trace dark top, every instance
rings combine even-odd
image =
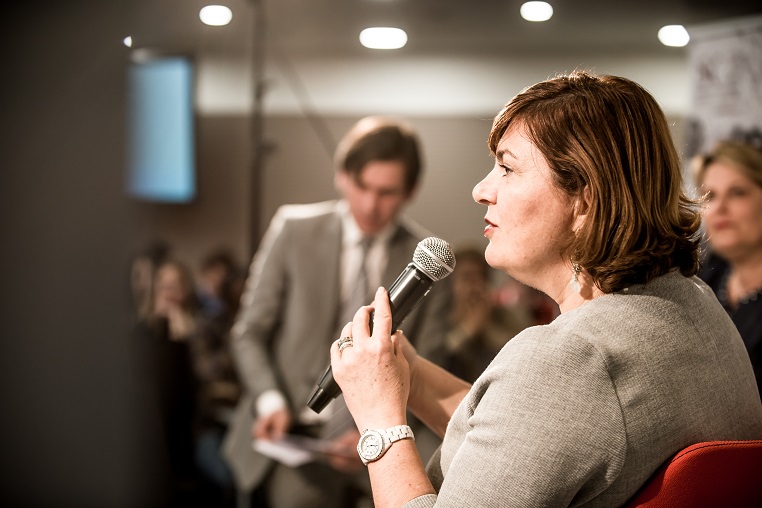
[[[745,298],[735,307],[731,307],[727,298],[727,282],[730,271],[730,267],[728,263],[716,255],[710,254],[702,266],[699,276],[712,288],[723,307],[728,313],[738,330],[745,344],[750,357],[759,389],[762,395],[762,287],[757,292]]]

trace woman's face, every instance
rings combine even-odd
[[[702,185],[704,191],[708,193],[708,202],[705,211],[705,223],[709,241],[713,250],[730,261],[740,260],[752,253],[762,251],[762,187],[758,186],[738,169],[720,160],[712,163],[706,168]]]
[[[497,147],[495,165],[491,171],[473,190],[474,200],[487,206],[484,234],[490,241],[484,255],[491,266],[505,271],[513,277],[550,295],[559,294],[567,284],[571,274],[568,261],[562,256],[562,243],[572,234],[573,216],[573,199],[554,185],[550,168],[544,157],[528,138],[521,123],[510,127],[503,136]]]
[[[156,274],[155,293],[155,310],[160,313],[174,307],[181,307],[189,296],[190,290],[187,286],[179,269],[172,265],[165,265],[160,268]]]

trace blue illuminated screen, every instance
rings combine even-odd
[[[196,196],[193,97],[193,70],[191,62],[187,58],[172,57],[131,64],[129,71],[129,88],[130,96],[128,158],[128,193],[133,196],[153,201],[182,203],[191,201]]]

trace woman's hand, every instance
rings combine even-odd
[[[397,348],[402,351],[403,355],[407,361],[409,367],[410,379],[414,379],[415,363],[418,357],[417,351],[413,345],[409,341],[402,330],[398,330],[392,337],[392,340],[396,342]]]
[[[383,288],[378,289],[372,306],[361,307],[355,315],[353,322],[346,325],[342,331],[342,337],[352,337],[352,344],[339,351],[337,341],[331,348],[331,361],[334,378],[341,388],[348,408],[360,430],[368,428],[385,428],[406,423],[406,407],[410,389],[410,367],[408,358],[415,360],[416,352],[401,332],[390,335],[392,323],[388,292]],[[373,311],[373,334],[370,336],[369,321]]]

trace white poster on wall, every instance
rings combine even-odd
[[[686,155],[690,156],[710,150],[718,140],[733,138],[751,142],[762,148],[762,16],[739,19],[700,26],[690,27],[689,57],[692,88],[692,111],[689,116]]]

